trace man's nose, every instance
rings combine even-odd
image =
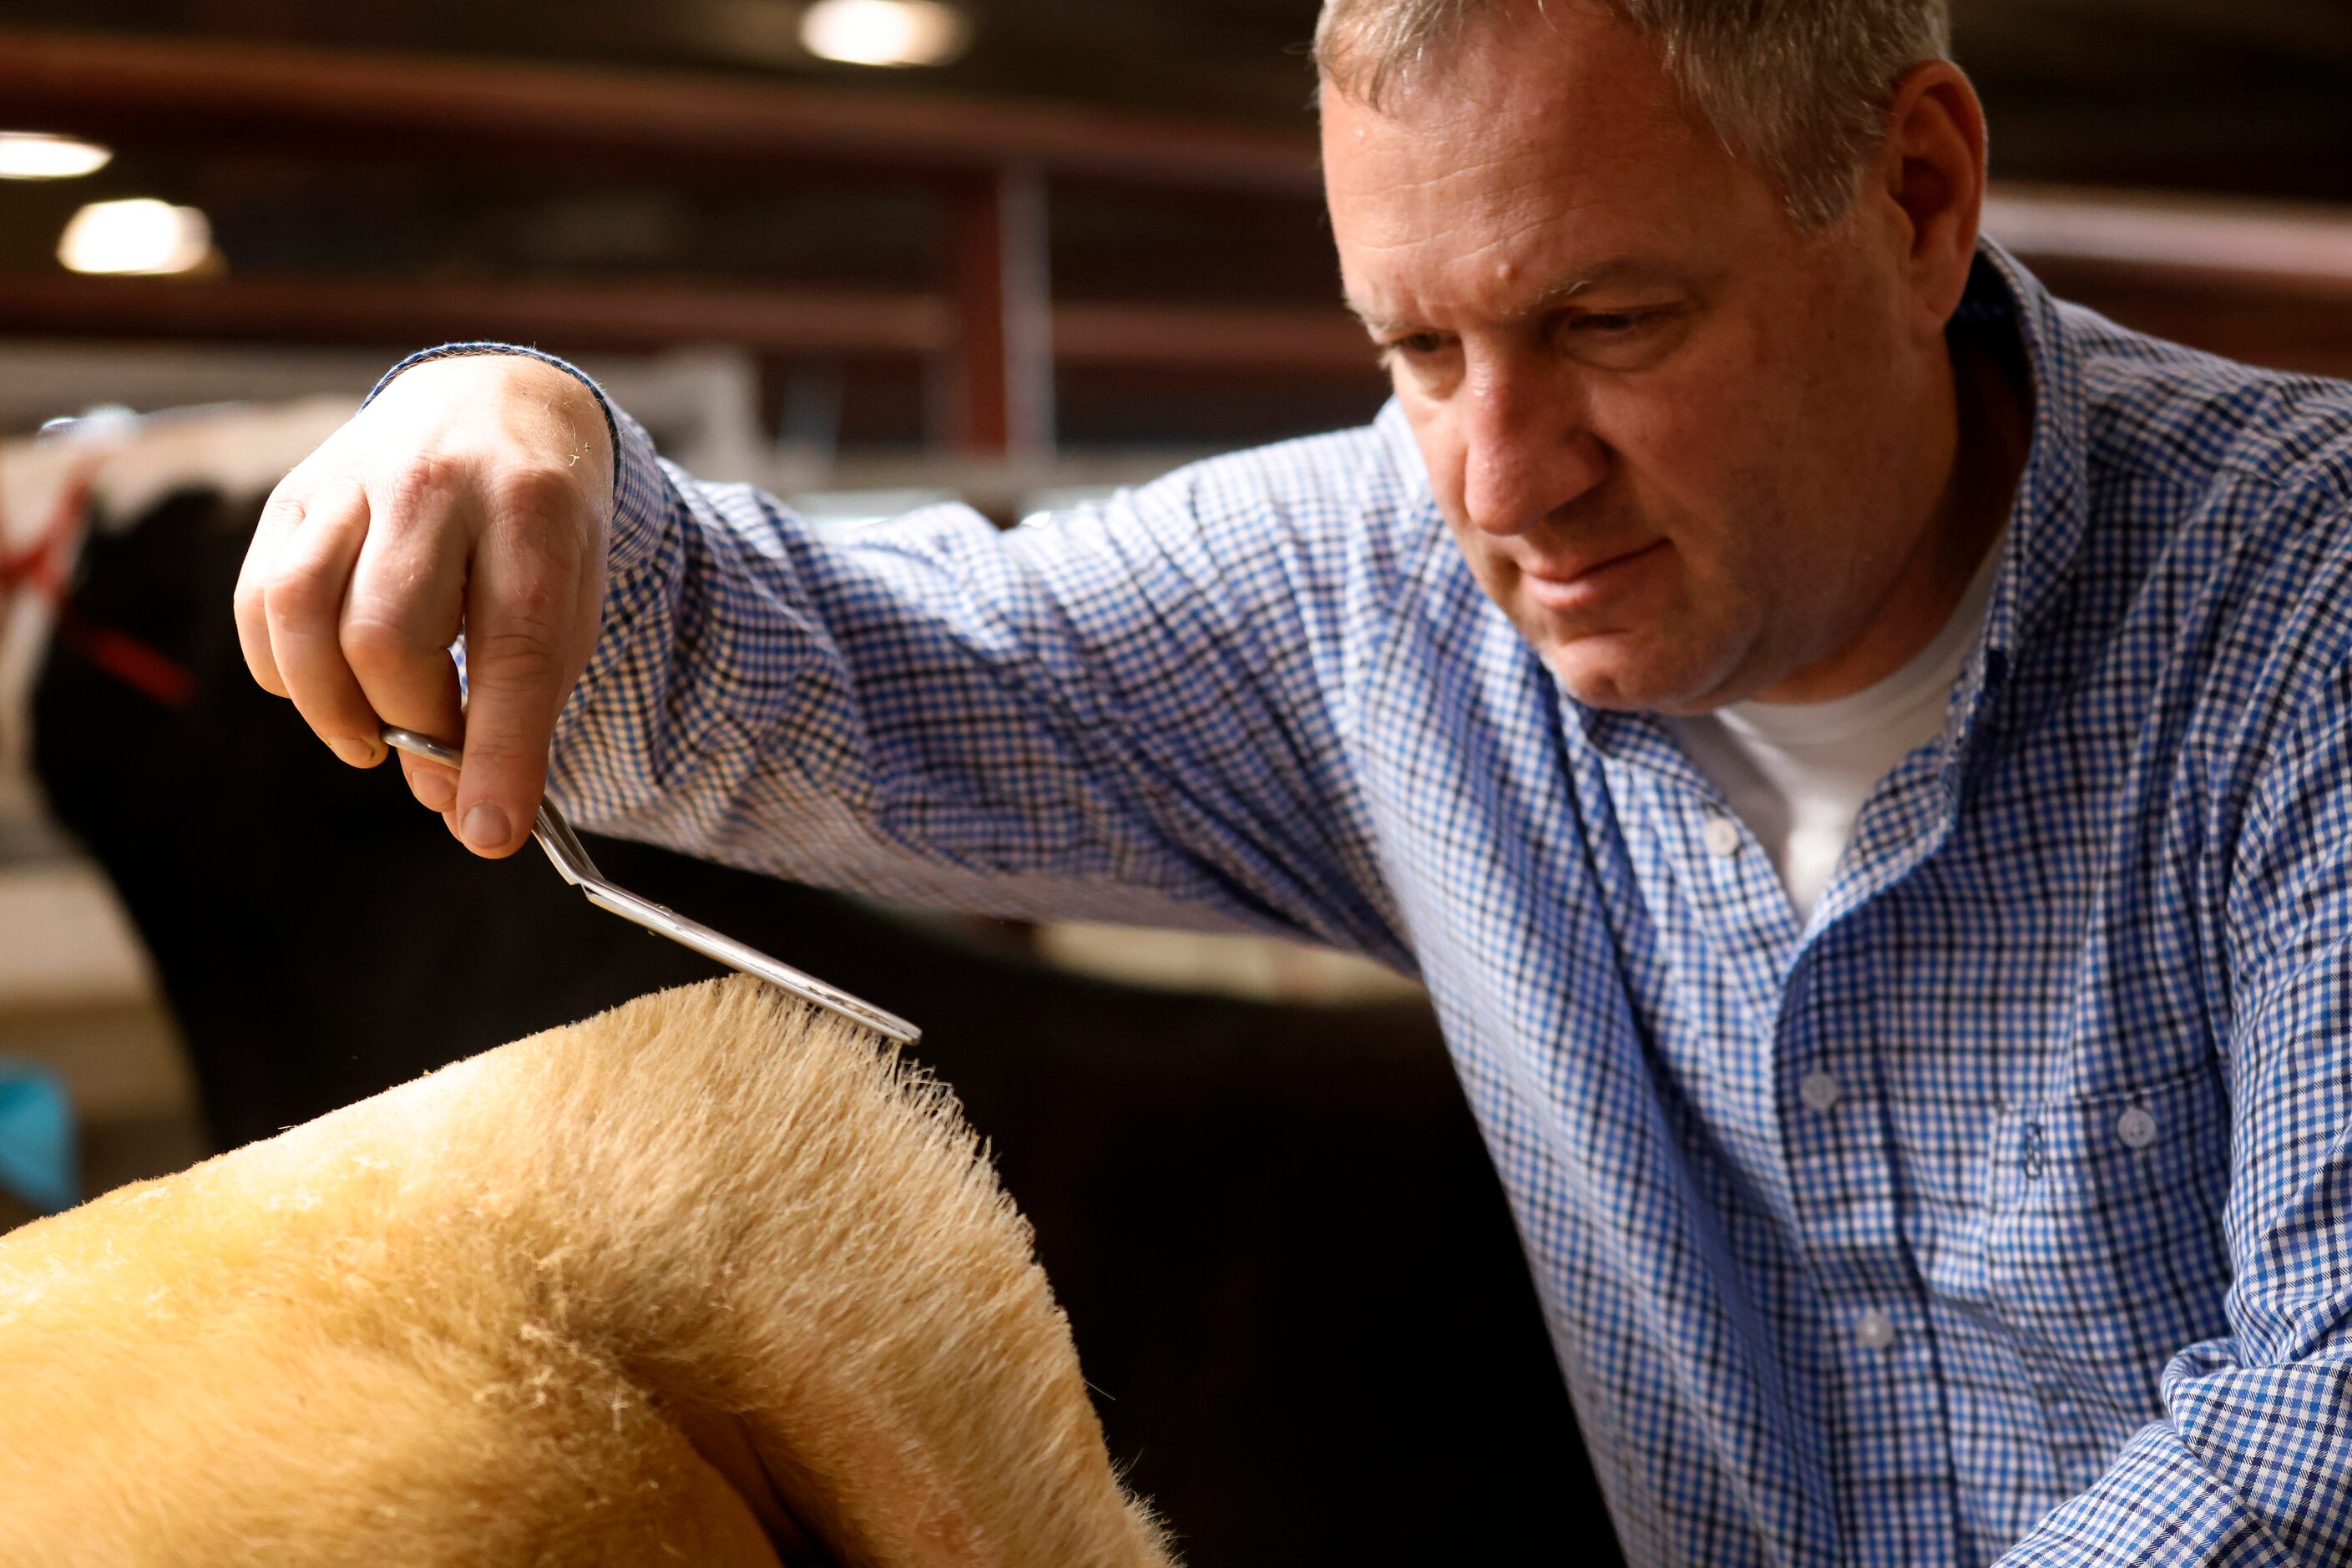
[[[1456,402],[1463,464],[1462,503],[1467,523],[1483,532],[1505,537],[1527,531],[1591,490],[1606,474],[1608,451],[1591,430],[1582,399],[1573,389],[1553,384],[1550,380],[1498,374],[1474,377]]]

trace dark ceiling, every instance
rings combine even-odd
[[[1315,0],[962,0],[977,21],[974,47],[954,66],[921,73],[874,72],[808,61],[792,45],[793,0],[383,0],[329,6],[307,0],[0,0],[0,24],[265,39],[583,63],[647,65],[795,79],[816,78],[897,92],[935,85],[967,94],[1102,105],[1270,127],[1302,127],[1311,79],[1301,48],[1314,24]],[[1957,0],[1958,50],[1991,106],[2000,172],[2010,177],[2352,200],[2352,5],[2344,0]]]
[[[116,163],[89,181],[0,187],[0,274],[55,271],[55,237],[81,200],[152,195],[203,206],[234,276],[324,275],[380,280],[704,279],[920,288],[941,256],[937,205],[913,186],[779,169],[755,182],[682,163],[656,170],[461,159],[390,145],[360,160],[299,145],[193,153],[166,134],[123,145]],[[964,58],[938,71],[877,71],[807,59],[792,42],[798,0],[0,0],[0,26],[686,72],[893,94],[936,91],[969,98],[1103,108],[1309,136],[1312,71],[1304,53],[1318,0],[958,0],[975,18],[975,43]],[[2022,180],[2352,203],[2352,0],[1957,0],[1958,52],[1989,101],[1998,175]],[[1337,294],[1329,243],[1312,199],[1095,188],[1058,180],[1052,193],[1051,274],[1060,300],[1328,307]],[[1066,386],[1073,436],[1250,438],[1356,416],[1377,384],[1353,372],[1324,390],[1213,379],[1181,397],[1168,376]],[[905,366],[871,370],[884,406],[866,431],[909,439],[921,423],[919,379]]]

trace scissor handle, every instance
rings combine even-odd
[[[455,769],[462,765],[462,752],[419,732],[386,725],[380,730],[382,741],[395,750]]]

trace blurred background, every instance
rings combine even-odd
[[[457,338],[532,342],[583,363],[703,478],[760,481],[831,529],[953,496],[1007,523],[1222,449],[1362,421],[1383,396],[1362,332],[1339,310],[1307,112],[1314,0],[398,0],[330,8],[291,0],[0,0],[0,1226],[273,1131],[468,1052],[706,972],[697,960],[581,906],[537,858],[474,863],[383,778],[338,770],[242,675],[226,597],[260,497],[406,351]],[[1606,1536],[1501,1200],[1418,993],[1353,961],[1275,943],[933,920],[601,844],[609,873],[925,1024],[925,1053],[991,1136],[1074,1319],[1115,1449],[1204,1564],[1549,1555]],[[2062,292],[2162,334],[2283,368],[2352,375],[2352,9],[2338,0],[1957,0],[1959,54],[1989,100],[1999,190],[1989,225]]]

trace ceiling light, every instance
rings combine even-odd
[[[811,54],[834,61],[875,66],[937,66],[961,56],[969,42],[971,26],[961,12],[937,0],[816,0],[801,17],[801,41]]]
[[[112,160],[112,151],[108,147],[68,136],[43,132],[0,132],[0,179],[39,180],[74,178],[92,174]]]
[[[58,246],[58,257],[66,268],[79,273],[157,275],[188,272],[204,264],[212,254],[210,223],[202,211],[146,198],[94,203],[82,207],[68,224]]]

